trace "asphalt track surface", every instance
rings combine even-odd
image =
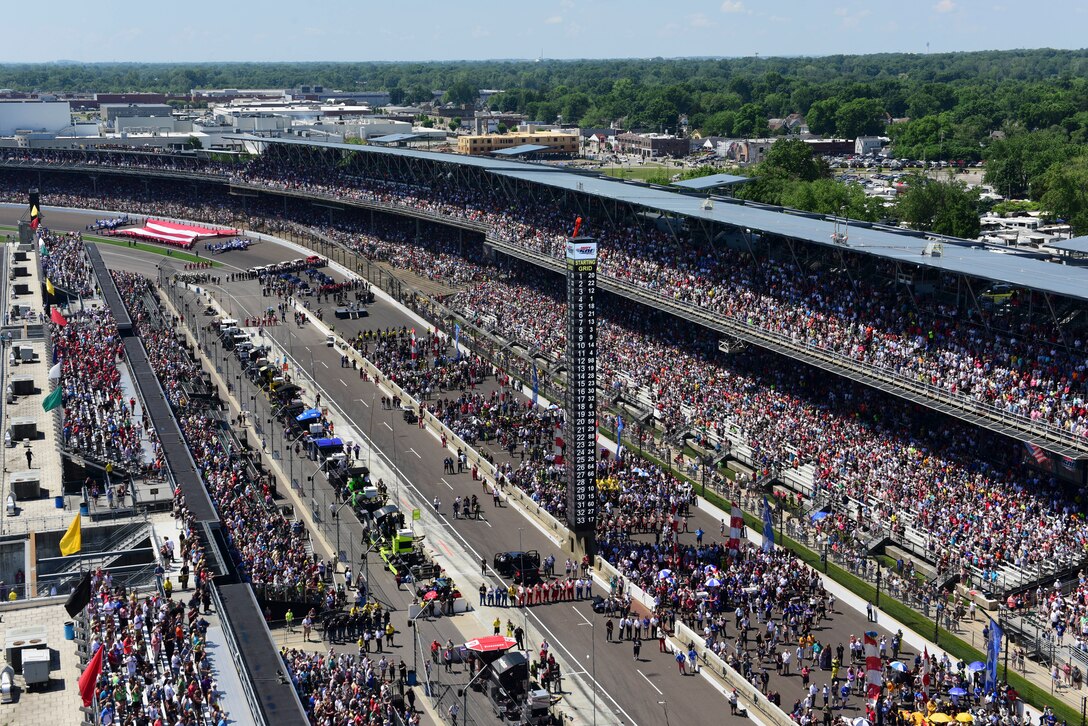
[[[639,661],[634,660],[630,643],[604,642],[604,617],[594,614],[588,602],[561,602],[529,608],[529,619],[572,662],[585,664],[585,672],[563,673],[597,682],[597,723],[665,724],[666,701],[668,722],[681,724],[744,721],[729,715],[724,693],[701,676],[680,676],[671,655],[659,653],[653,638],[645,640]],[[389,411],[373,410],[382,395],[373,383],[360,380],[357,372],[340,368],[340,353],[324,345],[324,337],[311,326],[298,328],[289,323],[268,328],[265,332],[280,341],[325,392],[323,398],[332,397],[352,420],[356,430],[366,432],[376,447],[389,454],[395,450],[397,465],[426,503],[438,496],[447,507],[454,497],[481,493],[480,483],[471,481],[471,474],[442,475],[442,460],[447,454],[432,434],[406,423]],[[485,521],[446,520],[449,536],[441,539],[490,561],[495,552],[535,548],[543,556],[555,554],[560,575],[566,554],[515,508],[494,509],[486,496],[481,500]],[[864,614],[835,605],[838,611],[813,631],[818,640],[833,647],[871,628],[890,636],[885,629],[865,622]],[[208,271],[213,275],[227,275],[235,265],[240,269],[298,257],[295,252],[264,241],[243,252],[230,252],[210,257],[228,267]],[[263,297],[256,281],[209,288],[240,318],[256,314],[279,300]],[[418,325],[404,311],[380,300],[369,307],[369,317],[357,320],[336,320],[337,330],[347,337],[362,329]],[[101,245],[106,264],[154,276],[162,257]],[[779,690],[785,710],[804,695],[796,663],[789,677],[778,676],[770,665],[770,688]],[[44,208],[50,228],[81,230],[94,215]],[[689,520],[689,530],[704,529],[707,541],[716,539],[720,523],[698,509]],[[388,580],[375,580],[375,593],[403,602],[405,593],[392,593]],[[361,527],[351,516],[341,519],[346,537],[361,539]],[[11,226],[21,210],[0,207],[0,224]],[[860,716],[862,699],[853,695],[845,715]],[[462,643],[450,630],[451,618],[430,626]],[[813,670],[812,681],[821,686],[831,680],[829,672]],[[315,480],[318,494],[327,485],[319,475]],[[510,617],[518,624],[522,613],[510,608]],[[683,543],[694,543],[695,534],[680,535]],[[496,386],[490,378],[481,390],[490,391]],[[732,616],[726,632],[735,637]],[[913,658],[913,652],[904,649],[900,658]],[[334,304],[319,305],[331,314]],[[474,604],[478,598],[473,591],[468,597]],[[587,713],[582,723],[592,722]]]

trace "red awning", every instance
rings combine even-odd
[[[471,640],[465,643],[466,648],[473,651],[480,652],[494,652],[505,651],[516,646],[516,639],[499,635],[493,635]]]

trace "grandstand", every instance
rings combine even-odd
[[[666,343],[684,351],[685,370],[715,371],[714,380],[734,377],[786,410],[804,405],[812,417],[788,432],[755,417],[736,388],[720,389],[734,409],[726,414],[693,397],[689,387],[655,381],[642,370],[616,370],[610,401],[630,405],[663,446],[695,442],[706,451],[722,451],[755,473],[752,484],[777,484],[803,496],[802,518],[817,511],[863,536],[862,549],[876,551],[891,544],[933,564],[940,585],[958,578],[994,595],[1009,596],[1068,575],[1083,565],[1082,533],[1061,516],[1062,506],[1076,507],[1063,491],[1084,485],[1088,446],[1084,392],[1085,270],[991,255],[954,240],[934,240],[878,227],[855,230],[845,245],[830,240],[833,222],[723,201],[709,210],[684,196],[658,189],[485,159],[466,159],[395,149],[366,149],[263,139],[265,155],[240,174],[188,159],[149,157],[146,169],[116,168],[86,152],[48,152],[43,159],[8,157],[0,167],[48,169],[61,186],[92,167],[100,177],[185,178],[214,183],[222,192],[216,204],[256,216],[266,211],[336,229],[342,251],[354,251],[353,236],[376,227],[389,211],[416,219],[416,232],[451,227],[459,245],[486,259],[517,259],[545,272],[512,274],[513,292],[499,290],[475,308],[455,298],[448,303],[508,347],[515,342],[554,365],[548,379],[562,387],[559,341],[547,345],[546,317],[516,329],[517,312],[497,313],[500,303],[552,305],[549,271],[557,270],[556,243],[575,211],[597,223],[607,250],[598,279],[601,288],[618,297],[688,322]],[[938,519],[954,499],[977,484],[992,501],[1039,491],[1026,505],[1039,548],[1021,552],[989,532],[980,540],[961,519],[972,552],[948,547],[949,530]],[[960,476],[941,480],[935,470],[924,468],[925,487],[951,489],[935,511],[914,506],[906,476],[892,498],[884,496],[881,465],[914,466],[901,452],[917,442]],[[859,410],[884,412],[894,425],[867,423],[859,432],[880,434],[875,466],[859,471],[852,452],[825,447],[820,427],[837,432]],[[832,376],[825,378],[803,369],[762,378],[782,362],[799,359]],[[613,324],[635,331],[650,351],[662,341],[619,315]],[[822,393],[854,400],[823,407]],[[954,427],[919,407],[965,422]],[[436,193],[429,181],[442,176],[450,183]],[[1015,288],[1012,296],[998,294],[997,282]]]

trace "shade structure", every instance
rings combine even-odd
[[[430,590],[423,595],[423,601],[430,601],[435,599],[439,596],[436,590]]]
[[[303,422],[320,418],[322,413],[317,408],[311,408],[296,416],[296,421]]]
[[[956,715],[955,718],[956,721],[962,723],[969,723],[973,722],[974,716],[970,713],[964,712]]]
[[[673,574],[672,570],[668,569],[663,569],[657,574],[657,579],[661,580],[665,580],[671,578]]]
[[[890,664],[891,669],[901,672],[906,672],[908,669],[907,665],[901,662],[897,661]]]
[[[984,662],[978,661],[974,661],[967,666],[967,672],[972,673],[984,671],[986,667]]]
[[[953,720],[952,717],[944,713],[939,712],[932,714],[929,718],[930,723],[947,723]]]
[[[706,579],[705,586],[708,587],[720,587],[722,583],[718,578],[713,577]]]
[[[961,696],[966,695],[966,691],[963,688],[955,687],[949,690],[949,694],[953,696]]]
[[[510,649],[516,646],[517,642],[514,638],[498,635],[493,635],[470,640],[465,643],[465,647],[472,651],[484,653],[491,652],[502,652]]]

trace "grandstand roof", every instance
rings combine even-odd
[[[513,147],[492,151],[491,154],[501,156],[514,157],[533,153],[551,148],[545,145],[529,144],[523,144]]]
[[[460,155],[392,147],[358,145],[294,139],[239,135],[241,139],[248,141],[340,149],[360,153],[388,154],[436,162],[470,166],[508,177],[601,197],[759,232],[788,237],[821,245],[839,247],[831,238],[834,228],[833,222],[772,207],[717,198],[713,209],[702,209],[704,199],[659,187],[575,173],[563,168],[481,156]],[[842,248],[891,260],[1014,285],[1088,301],[1088,269],[1000,254],[966,246],[966,240],[948,240],[941,257],[922,255],[930,241],[920,233],[851,222],[848,241]]]
[[[722,173],[674,182],[671,185],[694,190],[704,190],[727,186],[736,185],[750,181],[751,177],[740,176]]]
[[[1088,236],[1081,236],[1065,240],[1055,240],[1046,243],[1046,248],[1054,249],[1071,252],[1084,253],[1088,253]]]
[[[777,208],[719,199],[712,209],[703,209],[703,199],[641,184],[544,170],[523,168],[518,170],[494,170],[499,175],[621,201],[755,231],[788,237],[825,246],[843,248],[911,265],[918,265],[1052,293],[1088,301],[1088,270],[1010,255],[1005,255],[952,243],[945,244],[942,256],[936,257],[922,254],[932,241],[920,235],[889,229],[880,229],[866,223],[849,227],[847,244],[841,245],[832,240],[833,222],[781,211]]]

